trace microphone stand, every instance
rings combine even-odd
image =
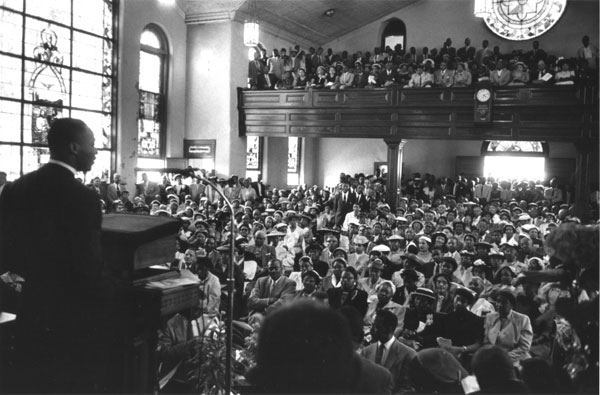
[[[225,394],[230,395],[232,387],[232,357],[233,335],[233,314],[234,300],[235,284],[234,275],[235,243],[234,236],[235,222],[232,203],[229,200],[217,186],[217,185],[205,177],[203,176],[196,176],[201,180],[207,183],[217,193],[222,197],[225,203],[230,209],[231,230],[230,245],[230,250],[231,256],[228,264],[227,273],[228,307],[226,321],[226,348],[225,385]]]

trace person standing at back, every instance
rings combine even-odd
[[[22,290],[22,303],[17,313],[16,347],[19,357],[14,392],[50,392],[54,393],[106,391],[107,346],[109,320],[105,317],[108,288],[102,274],[101,239],[101,226],[102,218],[100,202],[95,192],[76,180],[76,173],[90,171],[97,155],[93,132],[83,121],[75,119],[57,119],[47,133],[51,160],[39,169],[21,177],[2,194],[0,205],[0,272],[11,271],[26,278]]]

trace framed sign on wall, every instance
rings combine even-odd
[[[184,139],[184,158],[203,159],[215,159],[216,139]]]

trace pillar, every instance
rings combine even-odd
[[[384,140],[388,147],[387,156],[387,164],[388,166],[386,199],[391,208],[392,212],[395,213],[395,212],[400,194],[402,172],[403,154],[403,147],[406,141],[400,140]]]
[[[263,159],[263,177],[264,183],[268,185],[272,188],[287,188],[288,154],[288,137],[267,137],[265,139]]]

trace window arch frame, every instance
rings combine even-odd
[[[488,151],[488,148],[492,140],[486,140],[482,142],[481,151],[481,157],[490,156],[513,156],[536,157],[540,157],[549,158],[549,146],[548,142],[543,141],[539,141],[542,146],[542,152],[535,152],[527,151],[523,152],[513,151]],[[513,141],[511,140],[500,140],[503,141]]]
[[[397,18],[392,18],[386,22],[384,27],[382,28],[380,38],[381,46],[381,50],[384,50],[386,46],[385,41],[388,36],[397,35],[403,34],[403,39],[402,48],[406,53],[407,34],[406,25],[401,19]],[[399,27],[395,27],[396,24]]]
[[[148,23],[142,30],[140,37],[140,57],[143,52],[153,55],[159,56],[161,62],[159,74],[159,82],[158,121],[160,126],[159,133],[159,143],[158,156],[147,156],[140,153],[140,143],[139,141],[136,150],[138,158],[166,160],[167,126],[167,106],[169,65],[171,56],[168,38],[164,30],[158,25],[154,23]],[[147,30],[158,38],[161,48],[156,48],[142,43],[142,36]],[[139,86],[139,78],[138,80],[138,90],[139,96],[138,98],[140,109],[142,105],[141,96],[141,90]],[[137,129],[139,139],[140,133],[139,123]],[[140,76],[140,66],[138,66],[138,79]],[[138,113],[138,120],[140,119]]]

